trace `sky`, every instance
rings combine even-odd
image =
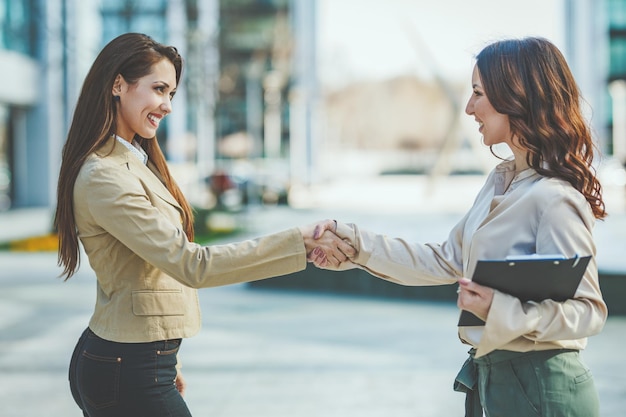
[[[563,0],[318,0],[318,48],[320,67],[320,81],[327,87],[340,86],[359,80],[384,79],[398,75],[415,74],[429,78],[435,71],[445,77],[457,80],[471,77],[474,56],[486,44],[496,39],[534,35],[546,37],[560,47],[564,44]]]

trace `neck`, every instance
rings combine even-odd
[[[529,165],[526,158],[527,156],[527,152],[519,151],[514,151],[513,154],[514,154],[515,166],[515,171],[521,171],[526,169],[529,168]]]

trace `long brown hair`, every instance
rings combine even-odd
[[[486,95],[497,112],[508,115],[512,133],[519,138],[519,143],[528,151],[527,163],[541,175],[562,179],[568,182],[585,196],[596,218],[601,219],[607,215],[602,197],[602,189],[592,164],[595,148],[590,129],[582,114],[580,91],[563,55],[555,45],[543,38],[530,37],[499,41],[486,46],[477,56],[476,63]]]
[[[147,35],[136,33],[128,33],[119,36],[106,45],[98,55],[86,77],[77,103],[65,145],[62,152],[62,159],[57,191],[57,205],[54,223],[59,239],[58,264],[64,267],[63,275],[68,279],[75,273],[80,264],[79,244],[74,215],[73,196],[74,185],[80,169],[89,155],[105,143],[116,131],[117,106],[112,94],[113,82],[120,73],[129,84],[133,84],[151,72],[154,65],[165,58],[174,64],[177,85],[180,80],[183,62],[175,47],[159,44]],[[191,208],[183,194],[171,175],[164,156],[156,138],[141,138],[137,136],[133,139],[137,139],[163,178],[166,186],[184,210],[183,226],[188,239],[193,241],[193,214]]]

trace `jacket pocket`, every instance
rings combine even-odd
[[[137,316],[177,316],[185,314],[184,301],[182,290],[175,290],[137,290],[132,292],[132,303],[133,313]]]

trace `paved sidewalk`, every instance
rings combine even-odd
[[[180,355],[189,387],[186,398],[194,416],[219,417],[446,417],[462,415],[464,396],[452,390],[452,380],[466,356],[467,348],[459,342],[456,334],[457,308],[453,303],[396,300],[291,291],[251,289],[243,284],[199,291],[204,325],[199,334],[183,342]],[[56,255],[49,253],[20,253],[0,252],[0,366],[0,400],[2,417],[81,416],[72,400],[67,383],[67,367],[76,339],[87,324],[93,308],[95,290],[93,273],[86,266],[67,283],[57,279]],[[591,338],[583,357],[594,373],[601,401],[602,417],[622,417],[626,404],[626,366],[620,348],[626,328],[626,317],[610,317],[602,334]]]
[[[447,417],[463,414],[463,395],[452,391],[452,381],[468,350],[456,338],[457,308],[453,303],[371,298],[372,297],[255,289],[242,285],[200,291],[204,329],[182,345],[181,356],[189,388],[186,398],[194,416],[227,417],[335,416],[340,417]],[[0,363],[0,399],[2,417],[80,416],[67,387],[67,363],[76,339],[87,323],[93,308],[94,277],[85,261],[78,275],[65,284],[57,278],[56,253],[0,252]],[[252,208],[243,218],[248,232],[225,240],[241,239],[330,218],[353,221],[369,229],[418,241],[438,241],[446,238],[447,232],[462,214],[463,204],[471,204],[473,182],[449,184],[429,196],[430,205],[424,205],[423,185],[410,178],[392,184],[385,180],[335,184],[323,191],[311,190],[307,198],[300,196],[298,208]],[[602,333],[592,338],[583,355],[594,374],[601,401],[602,417],[621,417],[626,406],[626,364],[619,349],[626,330],[626,316],[610,317]],[[625,273],[626,214],[616,211],[596,228],[600,266]],[[48,209],[29,209],[0,214],[0,241],[29,237],[49,232],[53,213]],[[450,194],[457,197],[455,204],[450,203]]]

